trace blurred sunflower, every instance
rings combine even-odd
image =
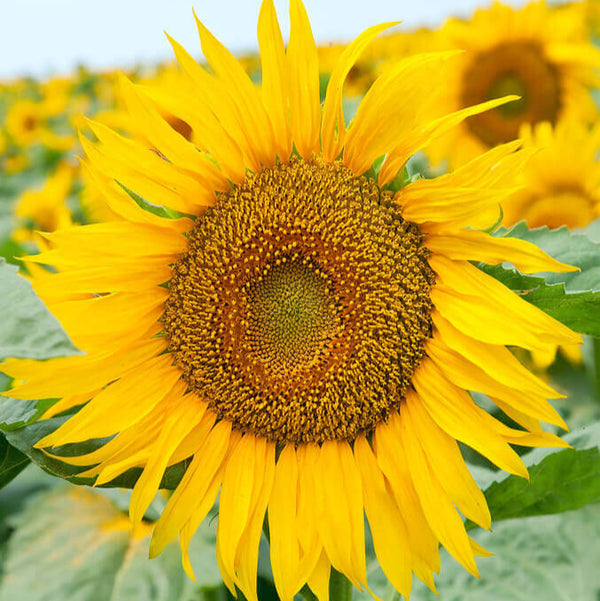
[[[550,123],[542,123],[533,127],[524,127],[521,132],[525,147],[540,149],[527,164],[522,176],[522,187],[503,204],[505,225],[511,225],[523,219],[533,228],[545,226],[556,228],[564,225],[570,228],[584,227],[600,216],[600,163],[598,159],[600,150],[600,124],[591,129],[580,122],[564,120],[559,123],[554,129]]]
[[[58,106],[53,99],[51,105],[29,99],[19,99],[7,111],[5,119],[5,129],[11,140],[17,147],[24,148],[36,144],[40,144],[59,151],[66,151],[72,147],[76,140],[72,135],[59,135],[52,130],[49,119],[53,114],[50,109],[54,110]]]
[[[584,227],[600,216],[600,123],[591,129],[578,121],[564,119],[553,128],[551,124],[546,122],[533,127],[526,125],[520,130],[525,148],[539,149],[529,161],[522,173],[520,188],[503,203],[503,222],[507,227],[525,219],[530,228],[542,227],[557,228],[563,226],[570,228]],[[554,360],[559,347],[554,346],[542,351],[531,352],[535,366],[545,370]],[[561,353],[572,363],[580,363],[582,359],[579,345],[560,346]]]
[[[33,284],[84,355],[46,361],[7,360],[1,368],[16,380],[10,395],[18,399],[60,398],[45,417],[83,405],[70,419],[37,444],[41,449],[112,436],[96,452],[63,460],[83,466],[103,484],[136,465],[144,469],[133,491],[129,515],[138,524],[159,487],[166,467],[188,458],[188,467],[154,529],[150,555],[155,556],[179,533],[185,569],[193,575],[187,550],[191,537],[219,495],[217,556],[225,583],[255,601],[258,546],[267,513],[273,578],[281,599],[290,601],[306,582],[321,601],[327,599],[331,566],[346,575],[356,586],[366,588],[364,511],[368,518],[379,563],[397,591],[409,596],[413,572],[432,589],[439,566],[439,542],[472,574],[478,574],[474,556],[487,553],[467,535],[459,512],[487,529],[491,524],[486,502],[463,461],[457,440],[470,445],[504,470],[527,477],[527,470],[510,445],[565,445],[558,437],[542,431],[540,421],[566,426],[546,400],[560,395],[521,366],[504,344],[542,350],[549,344],[578,342],[578,336],[469,263],[510,261],[523,271],[571,270],[524,241],[494,238],[478,230],[497,220],[498,203],[514,190],[514,177],[530,153],[509,142],[444,177],[410,183],[396,193],[389,188],[409,157],[446,129],[507,99],[489,102],[427,122],[425,107],[432,95],[431,72],[439,73],[454,53],[433,53],[405,58],[376,80],[347,128],[342,111],[343,82],[363,48],[391,23],[370,28],[346,48],[333,69],[324,103],[320,103],[317,51],[305,9],[299,0],[290,1],[291,34],[286,50],[271,0],[262,2],[258,27],[263,73],[261,89],[256,88],[233,56],[198,22],[202,48],[212,75],[172,40],[178,63],[196,92],[191,96],[122,84],[134,127],[145,131],[152,148],[92,123],[99,144],[84,140],[87,168],[122,221],[70,228],[48,235],[53,249],[29,260],[54,266],[58,273],[40,272]],[[466,390],[487,393],[522,429],[505,426],[476,405]],[[189,123],[197,137],[191,144],[160,116],[168,98],[169,112]],[[376,175],[371,165],[385,154],[386,158]]]
[[[439,49],[460,48],[466,50],[465,55],[446,70],[444,84],[448,94],[440,98],[439,112],[454,110],[508,94],[520,95],[520,100],[470,118],[460,126],[431,146],[428,152],[435,163],[447,158],[452,166],[461,164],[489,148],[516,138],[522,125],[547,121],[554,124],[565,118],[589,122],[597,116],[597,110],[588,89],[599,86],[597,70],[600,65],[600,52],[588,39],[585,7],[581,2],[561,7],[550,7],[540,0],[518,9],[496,2],[490,8],[477,10],[469,21],[451,19],[429,39],[430,46]]]
[[[19,199],[15,208],[15,215],[23,221],[23,225],[13,233],[14,238],[20,242],[33,239],[36,231],[51,232],[72,225],[71,211],[68,206],[67,199],[72,190],[76,172],[76,167],[66,162],[61,162],[55,172],[48,177],[41,189],[37,190],[26,190]]]
[[[40,140],[44,126],[45,118],[41,104],[32,100],[21,100],[14,103],[8,110],[5,119],[5,127],[7,132],[18,146],[24,147]]]

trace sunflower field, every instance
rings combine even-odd
[[[393,22],[372,26],[346,45],[316,42],[303,0],[289,0],[289,33],[281,30],[273,0],[262,0],[257,16],[258,52],[235,57],[203,24],[201,10],[190,15],[198,28],[199,47],[185,48],[169,36],[174,61],[103,73],[83,66],[69,76],[0,82],[0,601],[293,601],[427,601],[598,601],[600,597],[600,1],[484,5],[465,18],[440,18],[438,27],[412,29]]]

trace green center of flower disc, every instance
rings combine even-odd
[[[248,351],[258,357],[264,365],[270,365],[272,370],[283,378],[318,362],[328,341],[341,326],[335,301],[334,290],[325,274],[320,273],[316,265],[300,255],[282,256],[279,263],[270,266],[256,280],[249,280],[245,286],[244,292],[248,301],[248,324],[246,332]]]
[[[466,123],[471,132],[485,144],[490,147],[518,138],[521,124],[528,123],[536,124],[543,121],[556,122],[561,108],[561,91],[558,71],[545,55],[541,47],[531,42],[519,41],[505,43],[473,55],[469,66],[464,72],[462,84],[462,102],[465,107],[509,95],[519,95],[520,99],[469,118]]]
[[[219,418],[229,420],[236,429],[280,442],[321,442],[334,439],[352,439],[361,433],[369,433],[400,404],[423,355],[424,343],[431,333],[429,289],[434,280],[419,228],[403,219],[390,192],[382,191],[370,178],[354,176],[346,167],[317,160],[294,159],[258,173],[219,198],[214,206],[199,218],[189,237],[189,247],[175,266],[164,316],[165,330],[174,359],[190,389],[206,399]]]

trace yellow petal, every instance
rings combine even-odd
[[[261,163],[265,166],[272,166],[275,161],[275,152],[273,134],[270,121],[257,89],[248,76],[237,59],[214,37],[194,13],[201,42],[203,54],[213,69],[217,77],[223,81],[230,93],[246,130],[253,142],[253,146],[259,154]]]
[[[205,439],[205,443],[199,448],[181,481],[175,490],[156,525],[150,544],[150,558],[157,556],[191,518],[195,518],[203,513],[200,509],[206,509],[202,519],[211,507],[214,500],[209,493],[216,492],[215,487],[211,485],[213,478],[217,475],[228,450],[231,433],[231,424],[225,420],[217,423]]]
[[[438,275],[438,284],[432,288],[431,298],[440,313],[466,334],[488,343],[516,345],[529,349],[544,349],[548,344],[565,343],[575,343],[581,340],[580,336],[533,305],[524,300],[495,279],[481,271],[469,263],[452,261],[439,255],[433,255],[428,262]],[[499,315],[503,316],[502,322],[497,321]],[[482,323],[488,324],[486,328],[481,328]]]
[[[318,153],[320,144],[319,140],[321,117],[321,110],[319,90],[319,76],[317,51],[308,16],[301,0],[290,0],[290,35],[287,50],[287,60],[290,112],[290,117],[292,137],[298,151],[303,158],[307,159],[314,153]]]
[[[324,551],[321,554],[313,572],[308,580],[308,585],[319,601],[329,601],[329,585],[331,565]]]
[[[209,483],[205,493],[200,497],[199,502],[193,510],[191,516],[180,531],[180,544],[182,552],[182,564],[185,571],[192,580],[196,582],[189,555],[189,545],[194,534],[210,510],[214,505],[219,489],[221,485],[227,461],[237,446],[241,438],[241,433],[233,430],[230,434],[228,447],[221,465],[217,470]],[[221,573],[224,583],[233,594],[237,594],[235,584],[225,571]],[[219,567],[221,566],[221,561],[219,552],[219,548],[215,548]]]
[[[468,571],[478,578],[478,571],[474,559],[471,547],[463,523],[443,488],[433,473],[420,442],[416,437],[416,432],[411,431],[409,420],[405,419],[405,410],[400,417],[399,440],[404,449],[413,481],[424,512],[433,531],[440,541],[452,556]],[[429,440],[421,441],[428,444]]]
[[[174,50],[178,63],[193,84],[199,101],[205,104],[217,117],[223,128],[237,144],[244,156],[246,166],[256,172],[260,170],[260,157],[246,128],[237,103],[231,96],[225,84],[208,73],[173,39],[167,36]]]
[[[342,99],[344,82],[351,69],[367,46],[382,32],[399,22],[391,22],[370,27],[362,33],[351,43],[345,49],[339,58],[331,74],[323,106],[323,114],[321,128],[321,140],[323,157],[326,161],[333,162],[341,152],[344,142],[346,128],[344,120]]]
[[[345,142],[343,161],[357,176],[368,170],[376,159],[386,154],[396,144],[399,138],[406,139],[415,137],[407,133],[424,127],[428,120],[422,109],[432,95],[431,80],[431,73],[437,71],[449,57],[457,55],[456,51],[439,53],[425,53],[405,58],[382,74],[369,89],[359,106],[354,119],[348,130]]]
[[[120,74],[119,79],[122,95],[125,100],[130,116],[137,124],[137,128],[164,157],[180,168],[190,172],[209,189],[222,189],[226,183],[223,177],[210,159],[202,153],[171,126],[152,105],[139,87],[134,85],[124,76]],[[180,178],[188,175],[181,173]]]
[[[239,587],[249,601],[258,601],[257,594],[257,571],[259,547],[267,505],[271,494],[275,470],[275,444],[267,442],[264,438],[259,438],[256,447],[260,447],[255,464],[255,483],[251,505],[250,517],[238,547],[236,558],[237,574],[239,581]]]
[[[519,98],[513,95],[484,102],[449,114],[439,118],[425,126],[418,136],[413,139],[409,143],[402,141],[389,152],[379,172],[379,184],[382,186],[390,182],[403,167],[409,158],[419,150],[427,146],[430,142],[458,125],[469,117],[492,109]]]
[[[491,516],[484,496],[471,475],[465,463],[455,439],[446,434],[431,418],[414,393],[409,393],[406,397],[401,419],[406,421],[407,427],[413,434],[416,440],[420,442],[423,453],[427,460],[432,475],[442,486],[450,499],[465,516],[483,528],[489,529],[491,525]]]
[[[432,251],[443,255],[454,260],[463,260],[480,261],[493,265],[502,263],[506,261],[511,263],[520,271],[526,273],[533,273],[546,271],[563,272],[576,271],[578,268],[559,262],[548,255],[535,245],[527,241],[508,237],[498,238],[485,233],[473,230],[461,230],[456,232],[443,234],[432,234],[427,237],[426,246]]]
[[[357,586],[366,585],[366,566],[364,544],[364,524],[362,498],[362,487],[351,450],[346,441],[326,441],[321,447],[316,467],[316,480],[315,484],[318,500],[317,505],[319,513],[317,519],[320,537],[329,559],[333,567],[344,574]]]
[[[450,381],[464,389],[504,399],[505,403],[534,418],[563,427],[567,427],[561,417],[546,400],[546,398],[534,395],[506,386],[495,380],[478,367],[461,357],[434,338],[427,342],[427,354],[437,365]]]
[[[547,384],[526,369],[509,350],[502,346],[483,343],[463,333],[455,327],[437,311],[433,311],[431,315],[443,343],[476,365],[491,377],[506,386],[520,390],[531,395],[547,398],[565,398]]]
[[[295,525],[296,513],[296,500],[298,469],[295,449],[292,444],[288,444],[283,449],[276,464],[274,481],[269,504],[268,518],[269,522],[271,564],[275,585],[281,601],[291,601],[303,584],[296,579],[300,560],[300,555]]]
[[[451,436],[470,446],[507,472],[527,477],[527,471],[522,461],[501,436],[491,429],[481,416],[481,412],[467,392],[453,385],[435,365],[432,361],[424,360],[413,377],[413,384],[428,413],[438,425]]]
[[[258,37],[260,49],[262,72],[262,80],[261,87],[263,104],[270,118],[273,131],[277,154],[284,162],[290,156],[292,148],[291,132],[288,117],[288,84],[286,65],[285,49],[283,39],[272,0],[264,0],[261,5],[258,23]]]
[[[105,388],[79,411],[53,433],[47,436],[38,443],[41,446],[53,446],[111,436],[142,418],[161,400],[169,393],[180,379],[180,371],[173,366],[170,355],[152,358],[146,362],[143,369],[132,370]],[[181,397],[185,390],[180,383]]]
[[[411,550],[413,554],[413,570],[418,578],[424,582],[432,591],[436,592],[433,576],[433,572],[439,572],[440,566],[440,560],[437,537],[433,534],[423,510],[413,484],[404,450],[400,442],[395,428],[388,423],[377,426],[374,437],[374,449],[378,463],[390,486],[405,523]]]
[[[361,476],[364,502],[366,514],[370,525],[375,550],[378,561],[382,569],[396,590],[408,599],[410,594],[412,582],[412,555],[408,541],[408,536],[404,519],[379,467],[375,456],[364,436],[360,436],[354,442],[354,454]]]
[[[189,432],[193,428],[200,422],[206,405],[199,403],[193,403],[189,397],[186,403],[181,406],[178,411],[172,412],[163,423],[159,434],[150,451],[149,459],[135,485],[132,492],[129,507],[130,518],[133,523],[140,522],[157,492],[166,468],[175,449]]]
[[[0,370],[16,380],[14,388],[5,393],[13,398],[32,399],[57,398],[86,393],[103,387],[129,370],[145,363],[165,350],[165,340],[150,340],[121,348],[117,353],[89,356],[79,355],[54,359],[50,362],[18,359],[8,359],[0,365]]]
[[[219,520],[217,534],[217,540],[221,561],[221,567],[234,581],[236,577],[235,560],[239,542],[247,525],[251,509],[252,494],[255,486],[255,470],[256,462],[261,460],[257,452],[257,438],[250,433],[243,437],[232,454],[227,463],[220,496],[219,509]]]

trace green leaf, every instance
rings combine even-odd
[[[2,328],[0,328],[0,360],[9,357],[43,359],[71,355],[78,352],[58,322],[47,310],[41,300],[37,297],[28,281],[18,275],[18,269],[0,258],[0,313],[2,317]]]
[[[513,269],[500,266],[479,265],[481,269],[494,277],[519,294],[525,299],[574,330],[595,337],[600,337],[600,245],[584,233],[574,234],[564,227],[551,231],[546,227],[529,230],[523,221],[509,230],[501,229],[496,235],[520,238],[534,243],[559,261],[579,267],[582,271],[566,273],[546,273],[543,277],[524,275]]]
[[[544,278],[547,284],[564,283],[567,292],[600,291],[600,244],[590,232],[588,236],[584,230],[574,234],[565,227],[552,230],[544,227],[529,230],[525,223],[521,222],[509,230],[499,230],[495,235],[514,237],[529,241],[539,247],[551,256],[560,261],[580,268],[580,272],[558,273],[547,273]]]
[[[26,401],[0,396],[0,430],[6,431],[19,429],[37,420],[57,399],[50,399],[38,401]]]
[[[118,185],[134,200],[139,207],[148,212],[163,218],[170,219],[178,219],[182,217],[193,217],[188,215],[163,206],[155,205],[147,201],[142,197],[119,182],[117,181]]]
[[[600,503],[600,422],[564,437],[574,448],[557,451],[545,448],[537,449],[522,457],[529,470],[530,480],[498,472],[494,476],[494,481],[484,491],[492,517],[493,522],[519,517],[554,514],[577,509],[592,503]],[[477,527],[471,522],[466,522],[467,530]]]
[[[417,583],[410,601],[529,601],[537,600],[552,601],[595,601],[600,598],[600,544],[600,506],[592,506],[576,511],[553,516],[529,518],[508,521],[494,526],[494,533],[479,531],[476,536],[478,542],[494,553],[494,557],[478,560],[481,579],[474,578],[444,552],[440,574],[436,579],[439,596],[432,593],[423,585]]]
[[[182,570],[179,545],[172,542],[156,560],[148,560],[149,528],[144,522],[139,536],[132,536],[128,517],[108,499],[91,490],[62,484],[53,490],[35,495],[23,512],[12,516],[10,521],[14,531],[7,544],[3,579],[0,585],[0,601],[39,601],[51,599],[64,599],[70,601],[126,601],[130,600],[159,601],[189,601],[203,598],[202,591],[222,587],[214,550],[216,535],[214,521],[205,520],[192,540],[190,554],[197,581],[195,585]]]
[[[4,487],[20,473],[30,462],[29,458],[9,444],[4,436],[0,433],[0,488]]]
[[[565,288],[565,283],[560,283],[549,285],[547,279],[535,276],[526,276],[512,269],[508,269],[501,266],[495,266],[479,265],[481,269],[516,292],[525,300],[536,306],[562,323],[578,332],[600,338],[600,291],[568,292]]]
[[[69,416],[67,415],[31,423],[23,428],[5,431],[5,435],[9,443],[26,455],[41,468],[51,474],[67,480],[75,484],[88,485],[93,485],[94,480],[90,478],[80,478],[76,475],[87,468],[75,467],[63,462],[34,447],[37,442],[55,430],[67,420]],[[68,445],[55,450],[56,454],[68,457],[90,453],[106,443],[108,439],[96,439],[80,443]],[[189,458],[166,469],[161,484],[161,488],[174,490],[183,476],[189,462]],[[141,473],[141,468],[132,468],[114,480],[102,486],[110,487],[133,488]]]

